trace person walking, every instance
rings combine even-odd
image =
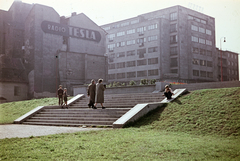
[[[62,85],[59,85],[59,89],[58,89],[57,93],[59,100],[59,106],[62,106],[63,102],[63,92],[64,92],[62,88]]]
[[[64,88],[63,96],[64,100],[64,103],[67,109],[68,109],[67,100],[68,95],[67,94],[67,88]],[[63,107],[63,106],[62,105],[62,107]]]
[[[167,96],[167,99],[171,99],[171,96],[175,94],[173,93],[171,87],[170,89],[168,85],[166,85],[165,88],[164,94],[166,98]]]
[[[105,109],[104,105],[103,107],[104,99],[104,91],[106,87],[102,84],[103,80],[104,79],[99,79],[97,84],[96,85],[96,93],[95,104],[94,109],[97,109],[97,103],[100,103],[102,107],[102,109]]]
[[[92,79],[91,82],[91,84],[89,84],[87,92],[88,97],[90,97],[89,100],[89,102],[88,107],[91,108],[92,106],[93,110],[95,106],[94,105],[95,102],[96,88],[95,80]]]

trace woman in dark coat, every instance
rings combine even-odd
[[[105,86],[102,84],[103,80],[104,79],[99,79],[97,84],[96,85],[96,96],[95,100],[96,104],[95,102],[95,109],[97,105],[97,103],[100,103],[102,107],[102,109],[105,109],[104,105],[103,107],[104,99],[104,94]]]
[[[88,105],[90,109],[91,107],[94,108],[95,99],[96,91],[96,87],[95,80],[91,80],[91,83],[88,87],[88,93],[87,91],[88,98],[90,96],[89,100],[89,104]]]

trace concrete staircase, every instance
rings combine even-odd
[[[77,101],[69,106],[69,109],[63,109],[59,106],[49,106],[44,108],[39,112],[25,121],[24,120],[23,124],[39,125],[66,126],[82,126],[105,127],[112,127],[114,122],[127,112],[133,107],[137,104],[141,103],[158,102],[164,99],[161,93],[139,93],[137,94],[125,94],[105,95],[105,101],[104,105],[107,109],[101,109],[100,104],[98,104],[98,109],[92,109],[88,108],[88,104],[89,98],[85,97]]]

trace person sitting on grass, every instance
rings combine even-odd
[[[167,86],[166,84],[165,89],[163,96],[167,97],[167,99],[171,99],[171,96],[175,94],[173,93],[171,88],[169,88],[168,84]]]

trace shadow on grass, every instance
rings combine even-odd
[[[165,108],[166,106],[167,108],[167,104],[164,104],[164,105],[157,107],[155,110],[151,111],[134,122],[131,122],[124,126],[125,128],[132,127],[140,127],[146,125],[152,124],[155,121],[160,119],[161,115]]]

